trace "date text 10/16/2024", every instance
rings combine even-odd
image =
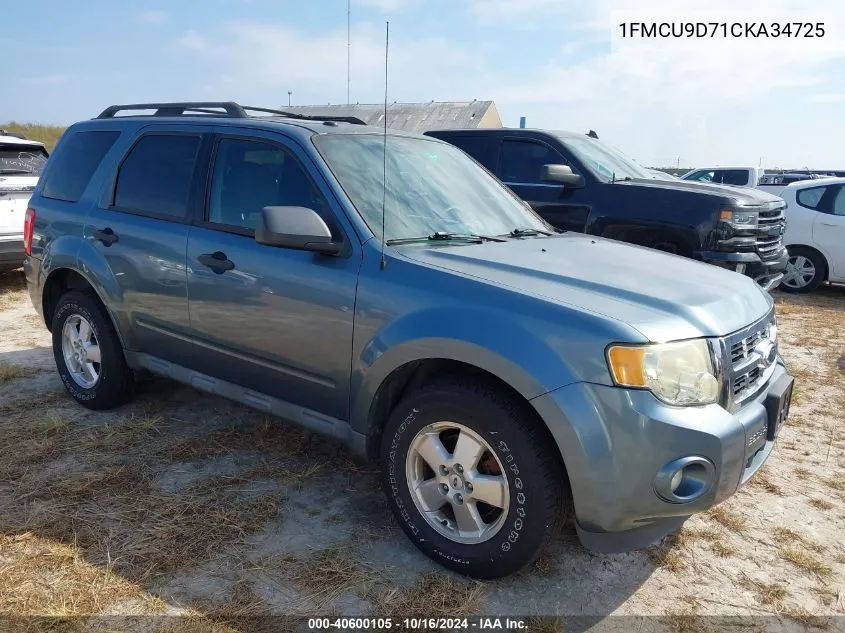
[[[465,618],[426,618],[422,617],[400,618],[368,618],[308,618],[308,629],[313,631],[324,630],[387,630],[391,629],[414,630],[423,630],[440,629],[448,631],[491,630],[528,630],[528,624],[524,619],[516,618],[483,617]]]

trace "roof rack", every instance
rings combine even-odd
[[[281,117],[301,120],[345,122],[350,124],[365,125],[364,121],[355,117],[312,115],[307,115],[292,113],[280,110],[249,106],[243,106],[234,102],[165,102],[163,103],[151,103],[116,105],[110,106],[101,112],[96,118],[101,119],[113,118],[120,112],[126,111],[153,110],[153,115],[137,115],[141,116],[152,116],[167,117],[197,114],[208,116],[239,118],[253,118],[248,112],[255,112],[275,115]]]

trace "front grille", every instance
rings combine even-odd
[[[772,258],[777,256],[782,245],[785,222],[784,207],[778,207],[773,209],[762,210],[759,212],[756,242],[756,249],[762,259]]]
[[[757,392],[762,385],[766,382],[771,374],[770,366],[763,357],[759,345],[767,340],[776,345],[776,328],[773,323],[771,314],[769,317],[748,328],[729,340],[727,347],[730,359],[730,391],[732,402],[737,403]]]

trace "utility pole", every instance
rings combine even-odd
[[[288,105],[290,108],[291,104],[291,99],[292,91],[288,91]]]
[[[351,48],[351,0],[347,0],[347,105],[351,104],[350,95],[351,75],[350,70]]]

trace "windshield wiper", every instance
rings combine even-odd
[[[553,235],[553,233],[548,231],[538,229],[528,228],[516,228],[506,235],[515,238],[519,237],[534,236],[538,235],[549,236]]]
[[[29,170],[13,168],[6,168],[4,169],[0,169],[0,174],[28,174],[33,173]]]
[[[485,241],[500,242],[507,241],[499,237],[494,237],[481,235],[446,232],[442,231],[437,231],[432,234],[423,236],[390,239],[385,242],[388,245],[398,245],[429,241],[453,241],[471,243],[481,243]]]

